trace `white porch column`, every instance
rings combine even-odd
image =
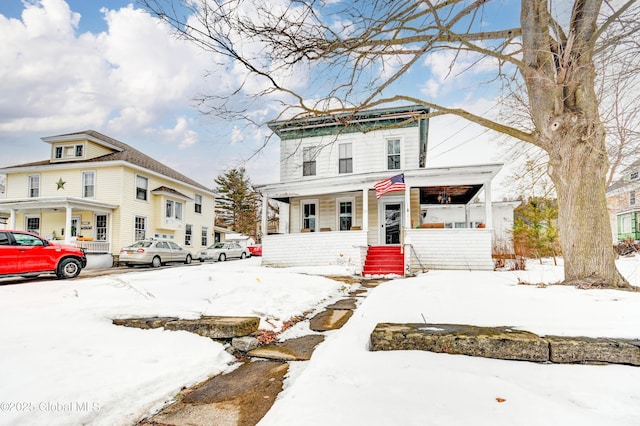
[[[487,228],[493,228],[492,208],[491,181],[487,181],[484,185],[485,191],[485,218],[486,222],[485,224]]]
[[[404,194],[404,229],[401,230],[402,234],[402,249],[404,253],[404,245],[412,244],[411,239],[406,230],[412,228],[411,219],[411,198],[410,187],[405,180],[406,188]]]
[[[16,211],[15,209],[11,209],[10,212],[9,225],[9,229],[16,229]]]
[[[262,230],[262,237],[268,235],[268,198],[266,194],[263,194],[261,218]]]
[[[466,228],[470,228],[471,227],[470,210],[470,204],[468,203],[464,205],[465,219],[465,226]]]
[[[66,205],[65,230],[65,238],[64,243],[66,244],[70,244],[71,242],[71,236],[72,210],[71,206]]]
[[[363,206],[362,217],[362,229],[366,231],[368,231],[368,218],[369,214],[368,197],[368,187],[366,187],[362,189]]]

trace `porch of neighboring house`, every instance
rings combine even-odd
[[[15,199],[0,200],[0,212],[5,215],[8,229],[20,229],[36,233],[56,244],[65,244],[74,245],[84,249],[88,259],[87,268],[106,267],[112,266],[112,252],[111,235],[113,227],[113,213],[119,206],[69,197],[43,198],[34,199]]]
[[[485,219],[482,225],[468,217],[468,205],[480,191],[484,190],[485,199],[491,200],[491,181],[502,165],[489,165],[408,171],[404,173],[406,191],[388,193],[377,199],[374,184],[390,175],[373,174],[326,179],[310,182],[267,185],[262,188],[264,213],[269,198],[281,202],[281,233],[262,237],[262,264],[269,266],[316,266],[339,265],[346,266],[355,274],[367,275],[408,274],[430,269],[459,269],[492,270],[494,266],[492,256],[493,238],[491,202],[485,203]],[[431,205],[457,205],[465,206],[468,218],[454,227],[444,222],[427,222],[423,212]],[[266,229],[266,217],[263,213],[263,229]]]

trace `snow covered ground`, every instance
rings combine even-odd
[[[501,272],[432,271],[413,278],[389,281],[372,290],[345,327],[330,333],[308,362],[292,362],[285,388],[260,425],[538,425],[543,424],[640,425],[640,367],[618,366],[551,365],[486,359],[416,351],[368,352],[368,336],[378,322],[423,322],[513,326],[539,334],[598,336],[640,339],[640,293],[605,290],[581,290],[560,286],[542,287],[518,285],[518,281],[555,283],[563,275],[560,267],[530,263],[527,271]],[[246,260],[153,270],[138,269],[128,273],[66,281],[57,280],[0,286],[0,425],[47,424],[129,425],[160,408],[185,386],[189,386],[219,372],[234,369],[233,359],[215,342],[183,331],[143,330],[113,326],[110,319],[140,316],[178,316],[191,319],[204,315],[256,315],[262,317],[261,328],[272,329],[290,317],[328,305],[351,290],[348,285],[320,276],[346,274],[342,267],[273,269],[260,267],[259,257]],[[618,266],[634,285],[640,285],[640,257],[621,259]],[[310,333],[305,323],[285,331],[284,338]]]

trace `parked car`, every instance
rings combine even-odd
[[[73,246],[53,243],[31,232],[16,230],[0,230],[0,276],[12,276],[35,277],[41,274],[50,273],[56,274],[57,277],[63,279],[76,277],[86,265],[87,260],[84,251],[80,248]]]
[[[151,240],[141,240],[120,249],[119,258],[119,263],[126,266],[143,265],[149,265],[153,267],[157,267],[172,262],[179,262],[189,264],[192,262],[192,256],[190,252],[173,241]]]
[[[248,245],[247,248],[252,256],[262,256],[262,246],[260,245]]]
[[[238,258],[243,259],[250,256],[249,251],[236,242],[219,242],[221,243],[216,243],[203,250],[198,251],[195,257],[202,262],[207,260],[222,261],[231,258]]]

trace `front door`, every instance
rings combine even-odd
[[[402,202],[384,202],[382,208],[383,214],[381,218],[382,222],[382,243],[386,245],[396,245],[401,243],[402,215]]]

